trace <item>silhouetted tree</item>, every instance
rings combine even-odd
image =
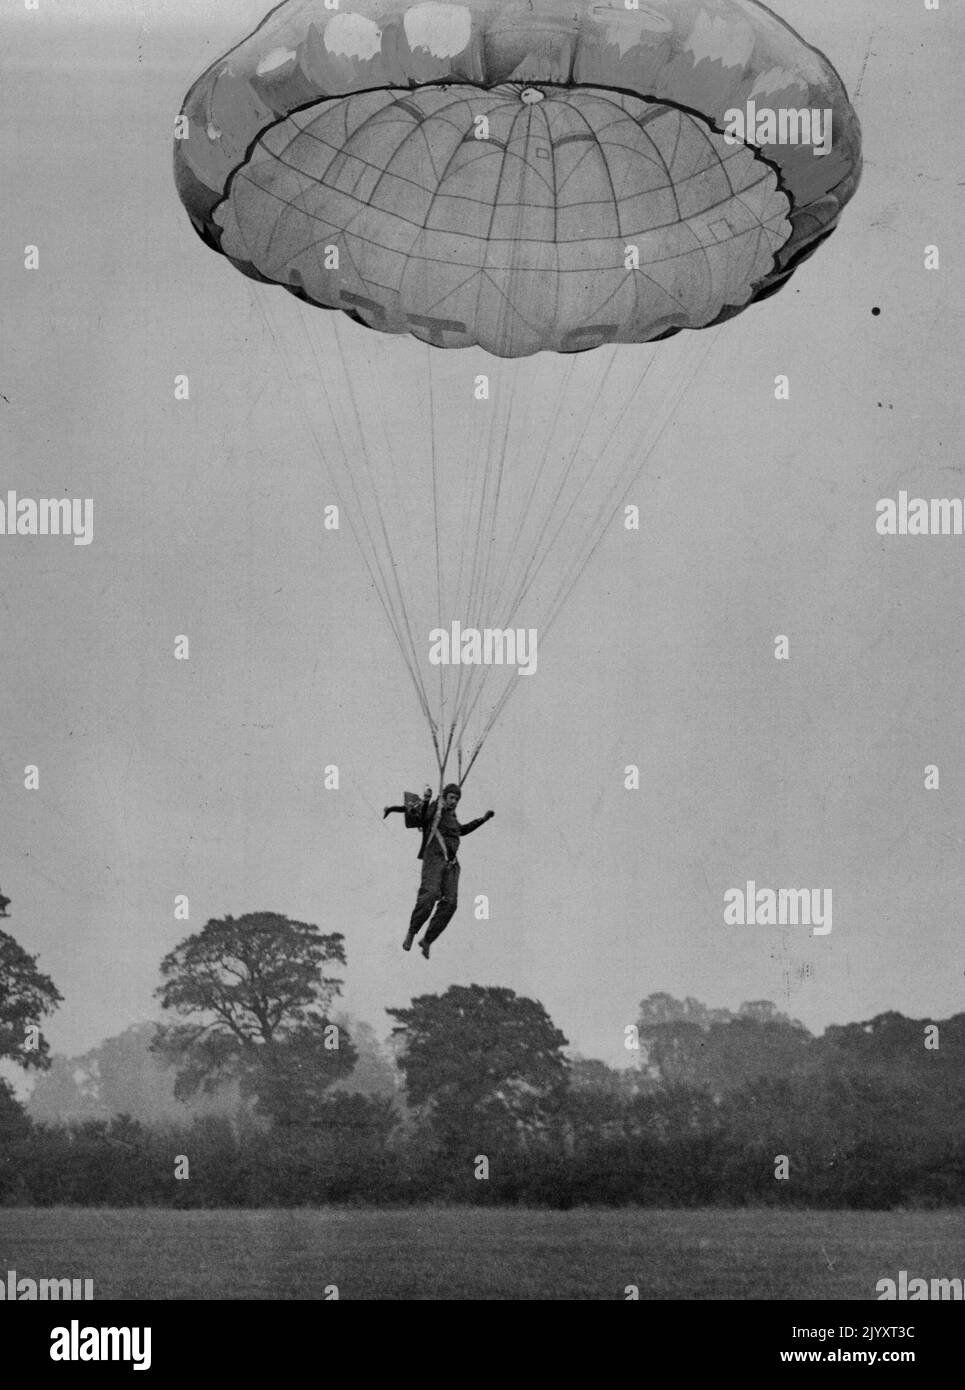
[[[762,1077],[798,1075],[806,1069],[812,1037],[800,1023],[779,1012],[769,1000],[744,1003],[736,1015],[727,1010],[711,1010],[693,998],[680,1002],[665,994],[655,994],[641,1002],[638,1031],[645,1066],[660,1085],[701,1088],[718,1097],[748,1085]]]
[[[189,936],[161,961],[162,984],[157,992],[163,1006],[190,1022],[159,1027],[153,1047],[178,1068],[176,1095],[187,1096],[237,1078],[243,1098],[252,1100],[256,1112],[284,1125],[309,1122],[328,1088],[353,1068],[357,1056],[348,1035],[329,1020],[328,1007],[340,990],[341,980],[324,974],[326,965],[346,962],[342,933],[322,934],[317,927],[273,913],[254,913],[239,918],[211,919],[200,932]]]
[[[563,1051],[568,1043],[539,1002],[519,996],[507,988],[453,985],[442,995],[424,995],[413,1000],[410,1007],[386,1010],[398,1022],[392,1033],[400,1041],[399,1064],[405,1073],[408,1103],[422,1111],[439,1143],[448,1151],[467,1151],[483,1144],[515,1147],[544,1138],[558,1121],[568,1085],[568,1062]]]
[[[36,957],[29,955],[10,934],[0,931],[0,1057],[6,1057],[24,1068],[46,1068],[49,1064],[49,1045],[40,1030],[42,1020],[52,1012],[63,999],[51,979],[38,970]]]

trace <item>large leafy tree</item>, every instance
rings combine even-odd
[[[41,1031],[42,1020],[63,1000],[51,979],[39,971],[35,957],[28,954],[11,935],[0,930],[0,1057],[11,1060],[25,1069],[47,1069],[50,1065],[49,1046]],[[0,1140],[13,1139],[23,1132],[27,1122],[24,1111],[7,1080],[0,1078]]]
[[[162,984],[156,992],[163,1006],[186,1021],[160,1027],[153,1047],[177,1067],[176,1095],[185,1098],[235,1079],[256,1111],[282,1125],[313,1121],[329,1087],[352,1069],[357,1055],[346,1032],[332,1024],[327,1009],[340,991],[341,980],[325,973],[330,964],[346,964],[342,933],[322,934],[317,927],[273,913],[255,913],[236,918],[213,919],[170,952],[161,963]]]
[[[419,996],[408,1007],[386,1010],[397,1021],[392,1033],[398,1046],[399,1065],[405,1073],[408,1102],[422,1112],[444,1149],[471,1148],[484,1142],[506,1145],[522,1144],[546,1134],[558,1121],[568,1088],[567,1040],[539,1002],[519,996],[507,988],[451,986],[444,994]]]
[[[666,994],[653,994],[641,1002],[638,1030],[644,1064],[651,1077],[661,1085],[703,1089],[719,1096],[754,1083],[761,1077],[796,1076],[806,1071],[813,1039],[802,1024],[778,1011],[770,1001],[752,1001],[742,1004],[738,1015],[726,1010],[710,1009],[694,999],[679,1001]]]
[[[36,957],[29,955],[12,936],[0,930],[0,1056],[12,1060],[24,1068],[46,1068],[50,1066],[49,1046],[40,1029],[43,1019],[53,1012],[62,999],[52,980],[38,970]]]

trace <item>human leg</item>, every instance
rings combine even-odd
[[[460,869],[458,861],[443,865],[440,887],[440,893],[431,922],[424,938],[424,946],[429,946],[442,934],[458,907],[458,888]]]
[[[415,905],[410,920],[406,949],[429,917],[442,892],[442,879],[446,865],[442,855],[427,851],[422,864],[422,875]]]

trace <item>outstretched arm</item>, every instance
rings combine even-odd
[[[460,835],[464,836],[471,833],[489,820],[494,816],[494,812],[490,809],[481,817],[460,826]]]

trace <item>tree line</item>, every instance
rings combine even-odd
[[[57,1124],[31,1120],[7,1083],[0,1083],[0,1202],[12,1205],[293,1206],[329,1203],[391,1204],[429,1201],[570,1206],[585,1204],[684,1206],[762,1204],[834,1207],[950,1206],[965,1202],[965,1015],[919,1022],[893,1012],[814,1035],[766,1001],[752,1001],[735,1012],[655,993],[642,1000],[636,1022],[620,1029],[633,1064],[622,1070],[575,1055],[541,1003],[500,987],[456,986],[387,1010],[394,1023],[390,1047],[400,1086],[351,1090],[350,1079],[364,1069],[350,1029],[332,1013],[346,960],[343,937],[270,912],[211,920],[162,959],[158,998],[166,1021],[154,1028],[149,1046],[173,1074],[186,1119],[147,1124],[124,1113]],[[41,1024],[61,1000],[54,985],[12,938],[0,932],[0,1055],[41,1071],[51,1066]],[[231,1096],[230,1111],[198,1112],[199,1097]]]

